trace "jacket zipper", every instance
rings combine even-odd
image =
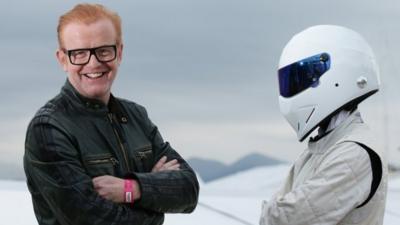
[[[118,160],[113,157],[108,158],[100,159],[90,160],[89,159],[88,164],[95,164],[108,163],[112,163],[113,165],[114,166],[118,164],[119,163]]]
[[[129,173],[131,170],[129,164],[125,147],[124,147],[120,137],[117,131],[114,126],[113,121],[113,117],[112,113],[108,113],[108,117],[112,126],[114,132],[117,138],[117,140],[123,155],[125,161],[126,167]]]
[[[148,154],[149,154],[153,151],[150,149],[149,150],[141,151],[142,152],[137,152],[138,155],[141,160],[146,159]]]

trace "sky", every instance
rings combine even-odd
[[[146,107],[150,117],[159,128],[164,138],[185,158],[196,157],[208,158],[230,163],[251,152],[257,152],[290,162],[296,159],[307,144],[298,142],[295,133],[279,112],[277,76],[276,72],[281,50],[293,35],[310,26],[321,24],[333,24],[345,26],[357,31],[369,42],[377,57],[381,70],[382,90],[360,106],[365,121],[379,134],[379,145],[388,150],[389,158],[400,163],[399,118],[400,107],[398,86],[400,79],[398,59],[400,33],[398,23],[400,16],[400,2],[393,0],[349,0],[326,1],[310,0],[306,1],[236,0],[132,0],[127,1],[86,1],[102,3],[119,14],[123,22],[124,55],[118,76],[113,87],[113,95],[134,101]],[[59,92],[66,79],[66,75],[56,61],[55,52],[57,48],[56,29],[59,16],[81,1],[26,0],[12,1],[0,0],[0,78],[0,164],[17,166],[21,169],[26,128],[30,120],[38,109]]]

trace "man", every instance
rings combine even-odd
[[[370,131],[361,118],[356,105],[379,90],[379,73],[373,52],[364,39],[354,31],[343,27],[327,25],[310,27],[294,36],[285,47],[281,56],[278,73],[280,93],[279,100],[281,111],[296,132],[299,141],[303,141],[314,129],[319,128],[317,135],[309,140],[308,147],[297,160],[292,167],[283,187],[267,202],[263,202],[260,225],[332,225],[337,224],[378,225],[383,223],[387,183],[387,164],[379,149],[375,145]]]
[[[32,195],[34,210],[39,224],[79,225],[84,224],[135,224],[139,225],[162,224],[164,219],[164,213],[191,213],[197,205],[199,189],[198,182],[194,172],[184,160],[168,143],[164,142],[156,127],[148,118],[145,108],[135,103],[114,97],[111,93],[111,88],[122,59],[123,44],[122,40],[121,23],[119,16],[101,5],[93,4],[79,4],[60,18],[58,28],[59,48],[56,53],[57,59],[69,77],[60,93],[39,110],[32,120],[27,130],[24,164],[29,189]]]

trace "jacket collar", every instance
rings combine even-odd
[[[344,137],[348,132],[345,131],[353,124],[356,123],[363,123],[361,116],[361,115],[358,110],[355,110],[345,119],[332,130],[329,131],[320,138],[315,138],[317,139],[310,138],[309,142],[308,143],[308,149],[309,149],[311,153],[320,154],[324,153],[325,152],[335,143]]]
[[[67,79],[61,91],[61,93],[69,98],[74,106],[90,114],[105,115],[110,113],[115,114],[116,118],[122,123],[127,123],[127,114],[120,102],[120,101],[111,94],[109,101],[107,105],[102,102],[102,101],[95,99],[88,98],[81,95],[72,85]]]
[[[62,89],[62,93],[66,94],[74,103],[78,103],[81,106],[88,109],[99,110],[105,109],[108,107],[101,101],[96,99],[92,99],[85,97],[78,92],[67,79]]]

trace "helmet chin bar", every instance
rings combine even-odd
[[[343,110],[353,111],[356,109],[357,109],[358,104],[370,96],[378,92],[378,89],[377,89],[369,92],[350,101],[337,109],[330,114],[322,120],[309,131],[302,137],[299,140],[299,142],[301,142],[311,134],[317,127],[323,126],[325,125],[326,127],[329,123],[332,117],[338,113]],[[309,118],[311,116],[310,114]],[[312,114],[314,111],[313,109],[313,111]]]

